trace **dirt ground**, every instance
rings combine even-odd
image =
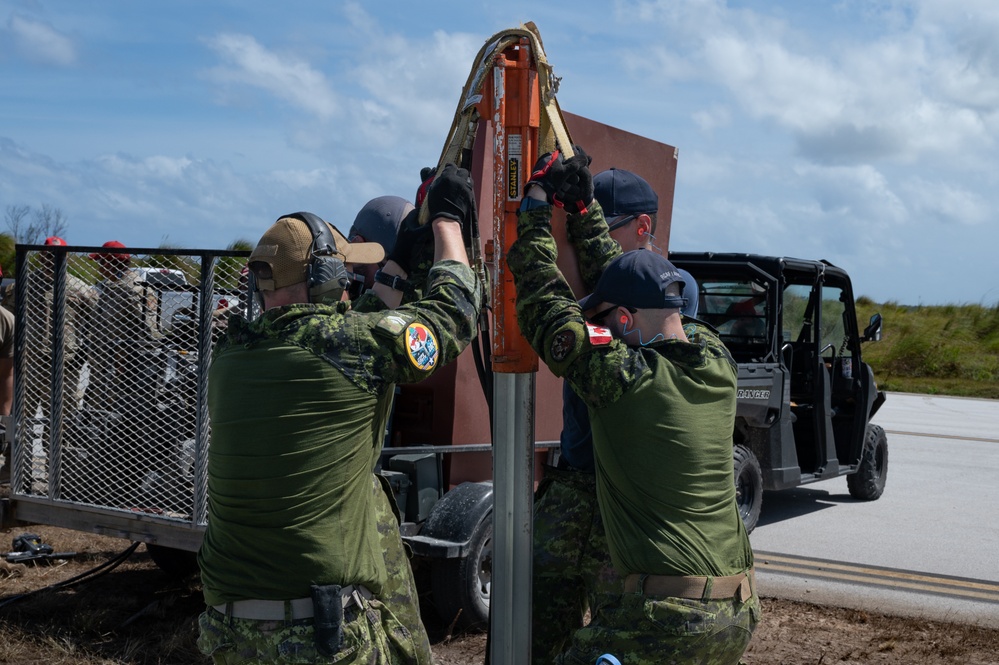
[[[77,552],[76,556],[62,563],[17,565],[0,564],[0,663],[65,665],[148,664],[182,665],[208,662],[195,650],[196,618],[203,606],[197,575],[184,580],[173,579],[157,569],[142,545],[113,570],[106,564],[130,546],[126,541],[38,525],[29,530],[60,552]],[[764,598],[764,617],[743,660],[750,665],[954,664],[979,665],[999,663],[999,631],[967,625],[933,622]],[[434,654],[439,665],[462,665],[483,663],[486,636],[479,634],[447,636],[441,626],[427,625],[432,633]],[[22,528],[0,533],[0,549],[5,549],[12,539],[29,529]],[[17,596],[62,583],[61,588],[22,597]],[[87,574],[102,564],[103,570]]]

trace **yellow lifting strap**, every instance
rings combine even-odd
[[[572,143],[556,98],[559,81],[547,59],[537,27],[532,21],[517,28],[501,31],[488,39],[478,53],[464,88],[438,164],[438,170],[450,162],[460,166],[463,152],[472,149],[479,120],[478,105],[482,98],[482,85],[496,55],[525,38],[530,41],[532,58],[537,70],[542,109],[539,133],[539,154],[553,151],[557,144],[565,158],[573,156]],[[425,205],[420,212],[421,222],[425,223],[427,213]],[[533,160],[529,160],[528,167],[533,166]]]

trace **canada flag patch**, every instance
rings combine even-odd
[[[608,328],[588,323],[586,325],[588,339],[593,346],[600,346],[610,344],[613,338],[611,331]]]

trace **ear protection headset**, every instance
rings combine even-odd
[[[307,283],[311,303],[332,304],[339,301],[344,290],[351,279],[343,262],[336,253],[336,242],[326,223],[317,215],[307,212],[299,212],[281,216],[300,220],[308,226],[313,238],[310,260],[307,270]]]
[[[307,212],[299,212],[283,215],[278,219],[289,218],[299,220],[307,225],[313,238],[306,277],[310,303],[331,304],[339,301],[344,290],[350,281],[350,274],[336,252],[336,242],[326,223],[315,214]],[[262,311],[263,307],[262,298],[252,271],[248,275],[249,306],[248,318],[255,318],[255,311]]]

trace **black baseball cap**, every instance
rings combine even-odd
[[[678,282],[682,293],[684,279],[678,269],[663,256],[650,249],[637,249],[618,256],[604,270],[592,294],[578,302],[584,312],[595,308],[604,302],[637,309],[679,309],[685,305],[687,299],[673,295],[667,295],[667,287]]]
[[[594,176],[594,197],[599,203],[612,230],[618,226],[641,214],[652,214],[658,212],[658,197],[646,180],[627,170],[612,168]]]
[[[358,235],[366,241],[379,243],[384,248],[386,256],[390,254],[394,246],[400,221],[413,209],[414,205],[402,197],[394,196],[381,196],[371,200],[363,206],[357,214],[347,236],[348,242],[354,242]]]

